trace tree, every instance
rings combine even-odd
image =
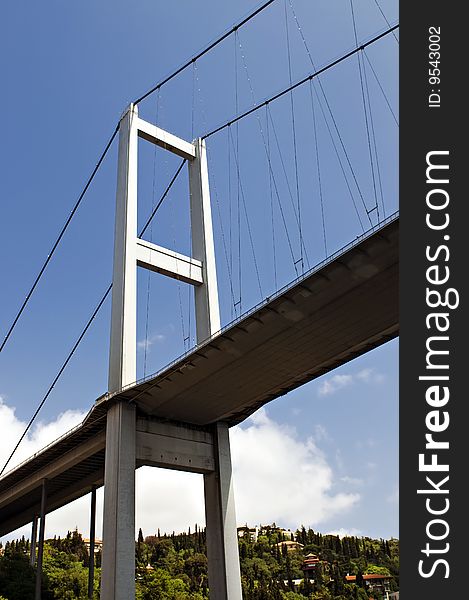
[[[136,600],[180,600],[197,597],[189,594],[188,588],[182,579],[172,577],[163,569],[159,568],[148,572],[136,583]]]
[[[201,588],[204,581],[207,581],[208,577],[208,563],[207,558],[204,554],[196,553],[186,558],[184,565],[184,573],[186,573],[190,581],[191,590],[195,591]]]
[[[383,566],[371,565],[369,565],[367,569],[367,573],[372,574],[377,574],[389,576],[391,574],[390,573],[389,569]]]
[[[43,576],[46,590],[49,594],[49,597],[64,600],[78,599],[83,600],[87,600],[88,576],[88,569],[84,566],[82,561],[76,560],[75,554],[58,550],[48,544],[44,544],[44,551]],[[73,536],[69,539],[72,540]]]
[[[293,575],[291,561],[288,551],[285,558],[285,566],[286,576],[290,590],[294,591],[293,580]]]
[[[353,586],[355,587],[354,594],[355,592],[354,599],[357,600],[368,600],[368,595],[365,589],[364,589],[357,586]]]
[[[24,600],[34,597],[35,581],[35,571],[30,564],[27,555],[14,549],[11,549],[11,545],[6,543],[4,555],[0,559],[0,593],[10,600]]]
[[[332,568],[332,572],[333,586],[334,596],[338,596],[344,593],[345,586],[344,583],[344,576],[341,570],[339,564],[335,563]]]
[[[358,570],[356,577],[356,583],[357,587],[359,587],[364,588],[365,584],[362,572],[361,570]]]
[[[324,574],[323,567],[321,563],[320,563],[316,566],[314,578],[314,583],[315,591],[322,591],[324,584]]]
[[[314,590],[314,586],[312,582],[308,579],[304,579],[300,585],[300,591],[303,596],[309,597],[312,593]]]
[[[296,593],[291,591],[290,591],[283,594],[283,598],[286,600],[304,600],[304,596],[301,594]]]
[[[341,539],[336,536],[319,534],[301,527],[298,531],[298,539],[307,541],[303,550],[288,551],[285,544],[277,545],[281,530],[273,525],[262,527],[263,533],[256,542],[245,536],[238,540],[240,554],[243,600],[368,600],[363,574],[367,572],[392,576],[391,585],[393,591],[398,591],[399,559],[399,540],[386,541],[351,537]],[[140,529],[135,547],[137,600],[207,600],[209,595],[206,550],[206,531],[197,526],[192,533],[154,535],[144,538]],[[42,600],[86,599],[88,555],[81,534],[76,530],[62,538],[58,537],[47,541],[45,548]],[[23,539],[5,543],[4,556],[0,556],[0,594],[9,600],[30,600],[33,596],[35,573],[29,564],[29,541]],[[302,581],[298,590],[292,581],[303,578],[302,568],[305,555],[311,552],[319,556],[320,562],[311,581]],[[95,585],[96,597],[99,597],[99,552],[96,556]],[[346,583],[345,573],[356,574],[356,583]]]

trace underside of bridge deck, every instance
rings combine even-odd
[[[231,426],[241,422],[262,405],[310,381],[397,336],[399,331],[398,302],[398,218],[392,218],[386,225],[364,236],[294,282],[289,286],[154,376],[114,394],[106,394],[98,399],[82,424],[0,479],[0,536],[30,522],[39,511],[42,480],[48,480],[48,513],[103,484],[106,415],[109,407],[122,400],[136,404],[138,415],[159,422],[173,422],[209,433],[212,425],[221,421]],[[146,463],[140,458],[137,467]]]

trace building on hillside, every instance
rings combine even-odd
[[[95,539],[94,550],[95,554],[102,550],[102,540],[98,539]],[[83,542],[84,542],[89,553],[90,549],[90,539],[88,538],[83,538]]]
[[[259,535],[267,536],[275,534],[281,534],[283,530],[278,526],[275,523],[271,525],[259,525]]]
[[[291,581],[293,588],[292,592],[293,591],[298,593],[301,584],[304,580],[302,579],[293,579]],[[290,584],[289,580],[283,580],[283,582],[284,586],[288,589],[290,589]]]
[[[249,540],[253,542],[257,542],[259,534],[259,527],[256,525],[255,527],[251,528],[246,524],[247,525],[243,526],[237,528],[237,532],[238,538],[242,538],[245,537],[249,538]]]
[[[303,562],[302,569],[304,573],[305,579],[311,580],[314,576],[317,567],[321,562],[318,556],[312,553],[306,555]]]
[[[290,540],[286,540],[284,541],[279,542],[275,545],[278,547],[282,550],[284,546],[285,546],[288,552],[301,550],[304,546],[300,543],[295,541]]]
[[[392,576],[383,575],[379,574],[363,574],[363,578],[367,591],[371,593],[374,592],[378,592],[383,595],[389,594],[390,590],[389,584]],[[347,575],[345,579],[349,583],[356,583],[356,575]]]
[[[289,529],[279,529],[279,532],[282,536],[284,540],[288,540],[295,541],[296,537],[294,532]]]
[[[281,528],[275,525],[255,525],[254,527],[250,527],[246,524],[237,528],[238,539],[249,535],[250,540],[254,542],[258,541],[259,536],[277,534],[282,541],[295,541],[296,537],[295,532],[289,529]]]
[[[275,525],[264,525],[260,524],[258,530],[259,528],[258,535],[261,536],[268,536],[272,534],[280,532],[280,528]]]

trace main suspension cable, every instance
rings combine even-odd
[[[106,146],[78,198],[62,228],[40,270],[27,294],[10,327],[0,347],[0,352],[3,350],[31,297],[47,267],[80,205],[83,199],[111,146],[118,132],[119,125],[117,125]]]
[[[250,115],[288,93],[292,90],[301,86],[337,65],[354,55],[365,48],[377,42],[399,28],[399,23],[391,28],[370,39],[366,42],[350,51],[319,69],[311,73],[307,76],[277,93],[271,97],[256,105],[203,135],[201,139],[206,139],[210,137]]]
[[[89,319],[87,323],[68,355],[40,403],[39,404],[19,439],[0,472],[0,476],[3,474],[6,468],[17,449],[29,430],[37,416],[71,359],[102,306],[103,305],[111,290],[112,284],[108,286],[108,287],[105,293]]]
[[[102,163],[119,129],[119,124],[118,124],[99,159],[69,216],[60,232],[40,270],[12,323],[6,334],[4,339],[0,346],[0,352],[3,350],[15,327],[41,278],[71,221]],[[173,72],[151,88],[151,89],[134,101],[134,104],[138,104],[164,85],[170,81],[192,64],[210,51],[231,35],[250,21],[256,16],[269,7],[276,0],[269,0],[259,6],[252,12],[215,40],[205,48]]]
[[[69,363],[98,313],[106,300],[112,288],[112,282],[106,290],[85,326],[82,330],[78,338],[48,389],[46,393],[38,405],[34,413],[20,437],[14,448],[0,471],[0,476],[3,474],[19,446],[24,439],[59,379]],[[162,196],[152,212],[144,227],[137,236],[140,237],[143,235],[150,224],[157,211],[160,207],[181,170],[186,160],[184,159],[171,180]]]
[[[170,81],[191,65],[194,62],[198,60],[222,42],[271,5],[276,0],[268,0],[239,22],[215,40],[204,49],[190,59],[168,76],[152,87],[151,89],[134,101],[134,104],[138,104],[161,87]]]

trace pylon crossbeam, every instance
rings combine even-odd
[[[139,137],[148,141],[188,160],[193,160],[196,156],[196,151],[194,145],[158,127],[139,118],[138,117],[136,124]]]
[[[194,285],[201,285],[203,282],[203,266],[202,262],[192,258],[162,247],[142,239],[137,239],[137,266],[142,267],[184,282]]]
[[[201,474],[207,474],[215,471],[214,436],[212,432],[190,427],[183,423],[172,423],[156,421],[150,418],[139,417],[137,421],[136,454],[138,464],[152,466]]]

